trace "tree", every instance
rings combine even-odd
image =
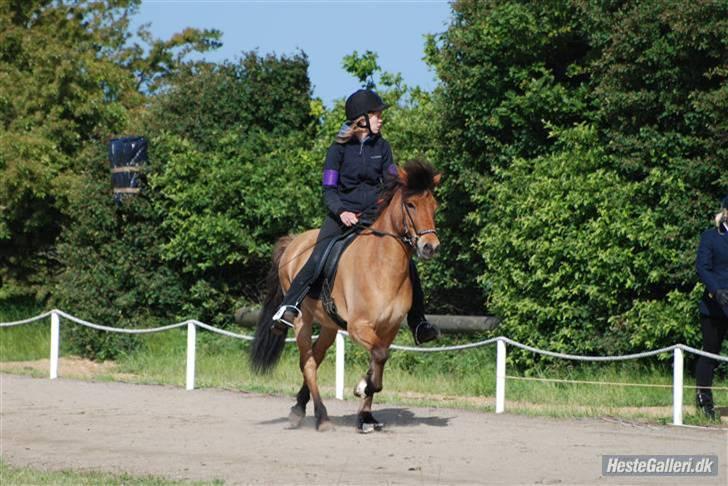
[[[552,154],[532,159],[515,158],[510,167],[496,170],[497,181],[492,190],[493,208],[477,239],[477,246],[485,261],[485,269],[478,281],[488,289],[492,309],[505,320],[498,332],[524,343],[547,349],[578,354],[615,354],[685,342],[696,345],[697,327],[684,324],[696,319],[696,307],[674,293],[662,298],[659,320],[647,304],[654,299],[657,291],[670,278],[681,249],[672,239],[655,237],[659,234],[674,234],[681,222],[666,220],[661,207],[647,208],[642,205],[640,195],[648,185],[671,200],[687,202],[693,195],[679,180],[655,173],[641,182],[631,181],[616,171],[605,149],[599,144],[596,128],[579,124],[576,128],[554,131],[555,150]],[[531,366],[537,359],[534,355],[517,353],[517,362]]]
[[[586,73],[590,41],[585,25],[587,18],[575,2],[503,1],[464,0],[453,3],[453,19],[446,33],[428,38],[427,60],[437,71],[441,84],[436,90],[436,103],[438,144],[436,155],[444,171],[441,210],[443,249],[438,261],[442,288],[462,312],[482,313],[486,310],[488,289],[480,289],[475,279],[484,272],[483,257],[474,247],[476,235],[491,217],[489,213],[492,204],[489,195],[494,183],[492,175],[496,169],[508,167],[515,157],[531,158],[545,154],[552,150],[553,140],[548,137],[548,125],[567,126],[583,120],[588,106]]]
[[[0,225],[0,297],[20,293],[30,293],[40,297],[46,295],[49,276],[57,269],[54,246],[62,229],[68,222],[67,208],[71,199],[85,197],[80,192],[85,186],[84,177],[104,163],[96,150],[111,137],[124,131],[134,123],[137,112],[143,108],[144,98],[138,87],[174,70],[189,50],[215,47],[219,32],[187,30],[169,41],[155,41],[149,56],[143,55],[143,48],[136,44],[129,46],[129,18],[138,8],[139,0],[115,0],[110,2],[33,0],[4,2],[0,6],[0,102]],[[176,57],[170,53],[176,49],[182,49]]]
[[[193,318],[221,326],[231,325],[234,309],[257,301],[270,260],[270,252],[277,237],[307,228],[320,212],[320,161],[309,156],[313,142],[310,133],[316,128],[305,56],[260,57],[250,52],[238,63],[191,63],[165,79],[163,89],[148,97],[149,111],[139,124],[150,142],[149,161],[144,170],[145,183],[142,192],[116,206],[104,189],[106,175],[89,179],[88,198],[73,205],[69,211],[75,223],[63,232],[58,258],[65,268],[55,291],[59,303],[79,310],[88,318],[123,326],[150,325]],[[132,340],[114,340],[79,330],[70,337],[77,350],[90,357],[110,357],[137,344]]]
[[[598,2],[464,1],[454,3],[454,20],[446,33],[430,41],[428,56],[443,81],[437,97],[442,134],[438,157],[445,161],[444,210],[446,237],[453,250],[445,255],[455,285],[465,274],[476,278],[486,304],[507,319],[505,329],[533,344],[589,352],[625,351],[695,339],[697,287],[693,264],[697,239],[727,187],[726,157],[728,6],[723,2]],[[472,294],[472,280],[463,287]]]

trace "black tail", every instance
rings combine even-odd
[[[267,276],[267,294],[260,314],[252,344],[250,357],[252,369],[259,374],[271,371],[280,359],[285,343],[287,332],[277,335],[273,333],[271,327],[273,323],[272,318],[283,301],[283,293],[280,283],[278,271],[281,257],[287,246],[292,241],[292,237],[288,236],[279,239],[274,248],[272,265]]]

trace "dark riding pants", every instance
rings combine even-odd
[[[722,343],[728,329],[728,318],[719,318],[701,315],[701,327],[703,338],[702,350],[715,354],[720,353]],[[712,386],[714,370],[718,363],[715,359],[699,356],[696,365],[696,385],[701,388],[709,388]]]
[[[325,220],[321,228],[311,255],[305,264],[294,278],[289,289],[284,298],[283,305],[290,305],[298,307],[308,293],[311,287],[322,270],[322,257],[330,243],[334,241],[345,232],[347,228],[341,223],[336,220],[329,214]]]

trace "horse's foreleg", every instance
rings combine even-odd
[[[383,387],[383,372],[384,366],[389,356],[388,348],[381,341],[373,332],[364,332],[365,336],[360,336],[360,341],[364,343],[370,350],[370,366],[366,376],[357,384],[354,393],[363,399],[359,410],[357,427],[360,431],[365,433],[380,429],[384,426],[374,418],[371,413],[371,407],[374,393],[380,392]]]

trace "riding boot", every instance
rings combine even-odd
[[[712,391],[710,388],[698,388],[696,391],[696,406],[700,412],[708,418],[712,420],[716,420]]]
[[[297,318],[300,313],[300,303],[305,297],[311,287],[313,270],[305,268],[311,266],[315,268],[316,264],[312,256],[304,266],[294,279],[284,297],[282,304],[272,318],[273,321],[271,329],[276,334],[281,334],[285,332],[288,327],[293,327],[293,321]]]
[[[424,295],[414,261],[410,259],[410,274],[412,286],[413,299],[412,306],[407,316],[408,325],[412,331],[415,343],[417,346],[436,339],[440,336],[440,332],[438,328],[426,320],[424,306]]]

